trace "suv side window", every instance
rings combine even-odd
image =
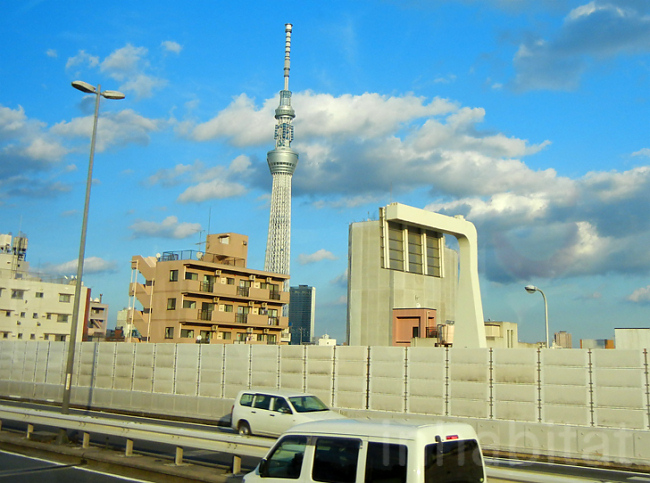
[[[354,483],[356,479],[358,456],[360,445],[360,440],[356,439],[342,438],[334,438],[320,437],[316,441],[312,473],[312,477],[314,481],[330,483]]]
[[[291,414],[292,412],[286,400],[282,397],[275,397],[274,400],[274,408],[273,406],[274,411],[286,414]]]
[[[259,473],[261,477],[266,477],[292,479],[298,479],[300,475],[304,453],[307,442],[307,436],[288,436],[281,439],[269,457],[260,463]]]
[[[242,406],[251,407],[254,398],[254,394],[247,393],[243,393],[240,399],[240,405]]]
[[[407,478],[407,447],[403,445],[387,443],[371,442],[368,445],[365,473],[365,483],[381,483],[385,482],[396,483],[405,483]]]
[[[255,408],[269,410],[270,408],[270,404],[273,396],[261,394],[257,394],[254,399],[253,406]]]

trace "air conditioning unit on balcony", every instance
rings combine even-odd
[[[254,305],[254,301],[249,301],[248,304],[249,307],[253,307]]]
[[[269,332],[269,329],[263,329],[263,333],[266,334],[270,333]]]
[[[268,305],[266,302],[263,302],[262,304],[262,308],[266,309]]]
[[[215,276],[219,277],[221,275],[221,271],[222,270],[218,269],[216,270],[215,271]]]
[[[252,327],[248,327],[246,330],[247,333],[253,333],[253,329]]]
[[[219,328],[218,325],[212,325],[211,330],[216,332],[218,329]]]
[[[249,280],[254,281],[255,279],[255,275],[251,275],[253,274],[249,275]]]
[[[220,301],[220,297],[214,297],[213,300],[214,303],[218,303]]]

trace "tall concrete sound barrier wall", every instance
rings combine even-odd
[[[456,349],[432,348],[280,346],[246,345],[87,343],[77,343],[71,405],[226,422],[235,395],[243,388],[281,388],[313,393],[348,416],[419,420],[464,420],[476,427],[486,448],[498,451],[650,467],[650,385],[647,352],[638,350]],[[60,342],[0,341],[0,397],[59,402],[62,396],[67,344]]]

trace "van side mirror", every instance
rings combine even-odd
[[[259,466],[259,473],[261,477],[267,477],[268,475],[268,462],[266,458],[264,458],[260,461]]]

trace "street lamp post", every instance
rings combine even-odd
[[[537,287],[533,285],[528,285],[524,287],[528,293],[532,293],[539,292],[542,296],[544,301],[545,311],[545,318],[546,340],[546,347],[550,349],[549,340],[549,336],[548,313],[548,309],[547,300],[545,295],[543,291]]]
[[[69,341],[61,412],[66,415],[69,411],[70,398],[75,348],[79,321],[80,303],[82,287],[82,280],[85,251],[87,224],[94,157],[95,144],[100,100],[100,96],[109,99],[119,100],[125,97],[121,92],[109,90],[101,91],[101,85],[95,87],[83,81],[74,81],[71,86],[83,92],[96,95],[91,141],[89,162],[83,216],[77,270],[74,302],[70,336]]]

